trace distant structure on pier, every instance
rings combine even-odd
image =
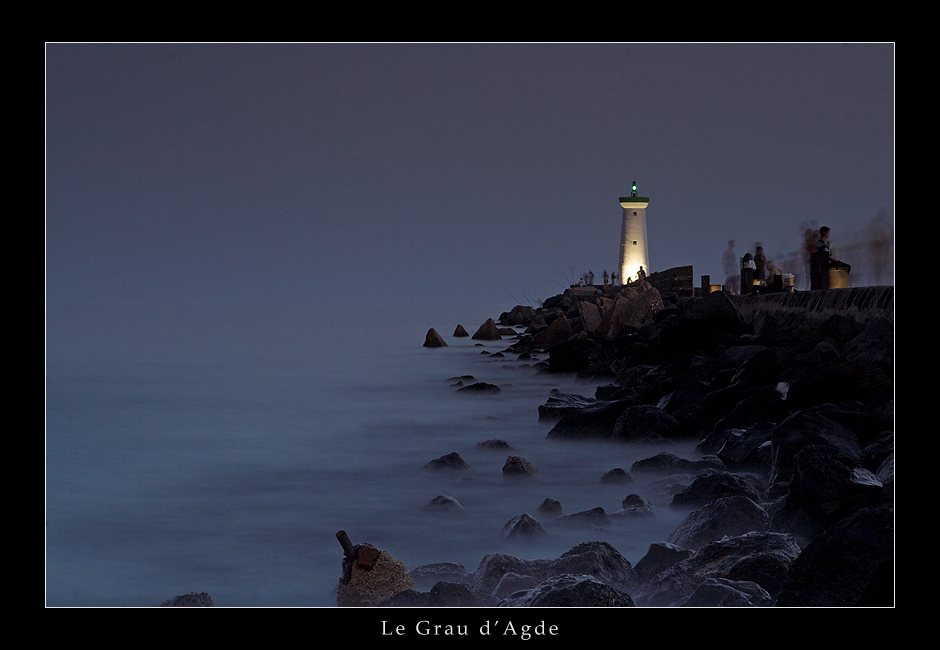
[[[649,198],[638,196],[637,185],[634,179],[630,196],[620,198],[620,204],[623,209],[621,242],[619,266],[620,280],[623,283],[636,279],[641,266],[646,274],[650,273],[648,253],[646,217],[646,209],[649,203]]]

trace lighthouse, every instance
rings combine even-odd
[[[636,279],[641,266],[646,274],[650,272],[647,241],[646,210],[649,203],[649,197],[639,197],[635,180],[632,185],[631,195],[626,197],[620,197],[620,204],[623,209],[621,244],[619,266],[620,279],[622,283]]]

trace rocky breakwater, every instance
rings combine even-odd
[[[676,441],[694,442],[700,458],[684,460],[664,451],[636,464],[629,473],[655,473],[671,478],[672,507],[689,513],[669,539],[654,543],[637,567],[639,586],[630,593],[637,604],[824,606],[893,605],[894,509],[893,505],[894,363],[893,287],[833,296],[816,295],[791,298],[784,318],[774,296],[763,310],[750,299],[744,316],[729,295],[719,292],[702,297],[665,296],[643,281],[613,294],[564,294],[550,299],[523,324],[531,329],[507,351],[549,354],[544,372],[573,372],[598,383],[594,396],[552,394],[540,413],[557,420],[548,434],[550,438],[607,440],[628,444],[666,447]],[[539,335],[561,318],[572,335],[549,342]]]

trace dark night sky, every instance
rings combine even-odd
[[[634,177],[647,197],[651,271],[692,264],[696,275],[721,276],[720,256],[732,237],[742,251],[759,239],[770,252],[797,249],[803,224],[811,220],[833,227],[833,240],[861,229],[880,212],[894,220],[894,44],[454,44],[47,44],[46,54],[46,303],[325,304],[481,305],[487,315],[560,292],[571,272],[612,270],[617,260],[621,214],[618,200]]]

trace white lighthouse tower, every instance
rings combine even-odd
[[[632,185],[631,195],[627,197],[620,197],[620,204],[623,208],[622,229],[619,271],[622,284],[635,279],[641,267],[646,274],[650,272],[647,241],[646,210],[649,203],[649,197],[639,197],[635,180]]]

